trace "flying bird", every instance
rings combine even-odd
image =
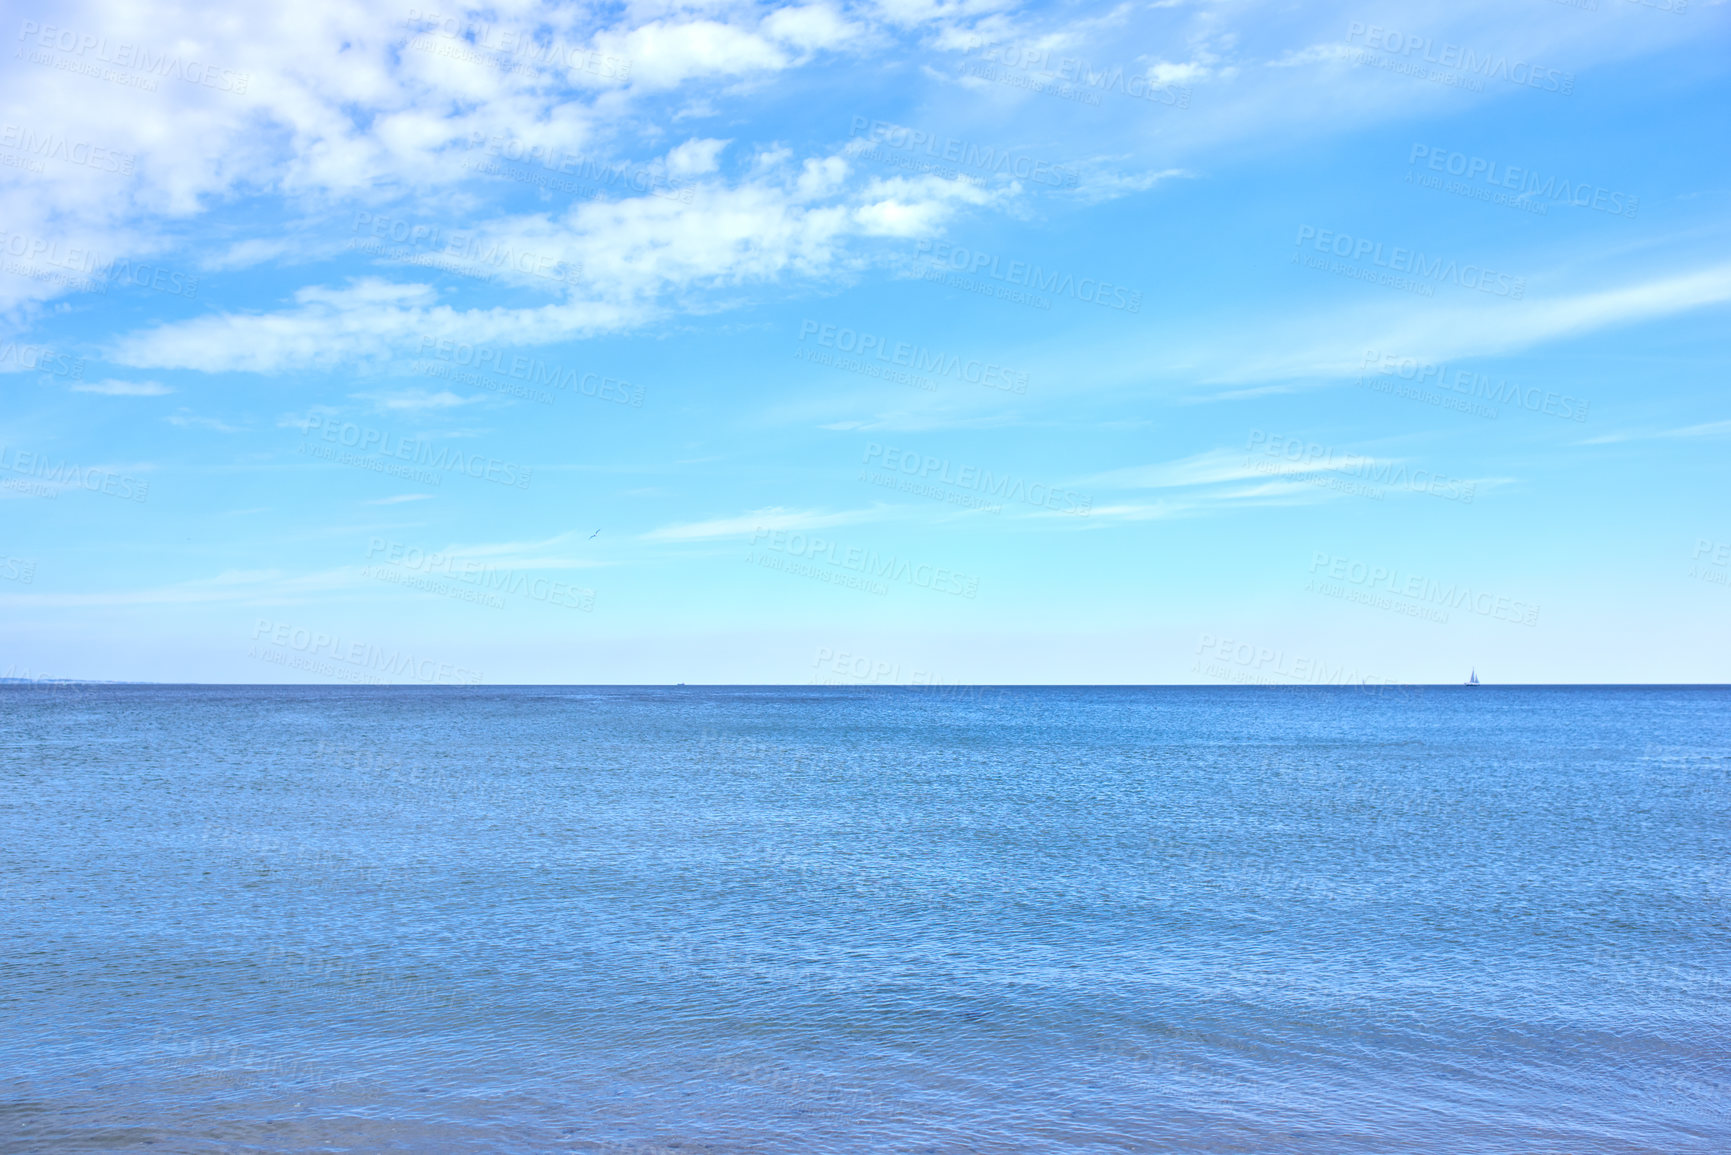
[[[598,529],[586,540],[593,540],[599,533],[599,529]]]

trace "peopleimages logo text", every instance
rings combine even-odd
[[[362,210],[356,212],[350,244],[356,250],[426,267],[432,267],[484,279],[494,279],[500,272],[520,274],[569,285],[578,283],[582,273],[581,263],[565,261],[560,255],[520,248],[496,239],[485,239],[472,231],[452,230],[408,218],[379,215]],[[385,250],[383,242],[388,239],[397,248]]]
[[[1001,501],[1017,501],[1056,512],[1085,516],[1091,511],[1091,497],[1044,483],[1030,483],[1008,474],[996,475],[973,465],[954,467],[950,461],[921,454],[917,452],[871,442],[865,450],[863,463],[926,481],[935,481],[966,490],[971,490]]]
[[[514,594],[559,607],[588,611],[593,609],[595,593],[593,589],[568,584],[506,568],[502,569],[486,562],[423,549],[373,536],[366,557],[409,571],[468,584],[490,593]]]
[[[1024,261],[1002,261],[999,257],[943,242],[923,239],[916,242],[916,252],[935,265],[970,275],[987,277],[1001,282],[1126,312],[1139,313],[1143,297],[1142,292],[1096,278],[1076,278],[1073,274],[1053,270],[1049,271]]]
[[[977,144],[855,114],[851,121],[852,136],[891,148],[924,155],[934,160],[1056,187],[1075,187],[1079,176],[1073,168],[1058,166],[1002,147]]]
[[[371,676],[409,677],[426,683],[480,684],[483,679],[480,672],[432,659],[426,659],[400,649],[389,649],[363,641],[345,642],[339,635],[259,618],[252,638],[313,660],[321,659],[340,663]],[[272,661],[255,652],[253,656]]]
[[[1532,386],[1524,388],[1505,379],[1494,381],[1487,375],[1466,369],[1458,369],[1451,375],[1445,365],[1366,350],[1361,368],[1385,375],[1495,403],[1516,406],[1534,412],[1580,422],[1587,420],[1590,401]]]
[[[512,137],[473,132],[467,145],[505,161],[539,166],[549,174],[573,177],[572,181],[553,186],[588,186],[599,192],[611,188],[621,192],[638,192],[691,203],[697,191],[691,185],[671,185],[663,175],[648,167],[621,162],[608,163],[549,146],[527,143]],[[509,170],[487,167],[487,163],[464,166],[493,175],[510,175]]]
[[[61,489],[88,491],[142,503],[148,499],[149,483],[103,469],[79,466],[62,460],[53,462],[44,454],[18,450],[0,444],[0,473],[13,473],[36,479],[46,488],[40,495],[52,497]],[[20,483],[8,483],[11,488]]]
[[[543,67],[556,67],[589,73],[603,80],[622,81],[629,79],[631,63],[628,59],[610,55],[556,38],[549,39],[537,29],[504,27],[409,8],[406,23],[417,31],[446,40],[456,49],[486,54],[513,70]]]
[[[126,257],[104,259],[92,250],[63,244],[57,239],[0,230],[0,253],[40,264],[14,267],[9,265],[6,271],[61,282],[77,290],[106,293],[110,284],[131,285],[171,295],[196,298],[199,278],[163,266]],[[55,271],[45,277],[45,270]]]
[[[1446,42],[1438,46],[1430,36],[1407,34],[1355,21],[1350,23],[1347,38],[1349,44],[1362,35],[1365,46],[1402,58],[1411,58],[1415,52],[1421,52],[1420,59],[1426,63],[1487,79],[1501,79],[1517,85],[1532,87],[1565,95],[1573,93],[1574,75],[1519,60],[1511,63],[1506,56],[1478,52],[1471,48]]]
[[[837,542],[795,531],[770,530],[759,526],[753,534],[750,544],[859,574],[866,578],[908,583],[917,587],[972,599],[976,596],[979,578],[932,565],[912,562],[894,556],[882,557],[876,552],[855,546],[842,548]]]
[[[1364,673],[1344,665],[1330,666],[1327,661],[1294,654],[1290,655],[1284,650],[1220,637],[1206,632],[1201,634],[1195,652],[1199,659],[1191,671],[1243,683],[1270,684],[1272,677],[1314,684],[1352,686],[1393,686],[1388,679]]]
[[[641,409],[645,392],[642,387],[592,371],[582,371],[548,364],[538,359],[484,345],[473,345],[463,341],[429,335],[420,337],[417,353],[421,356],[430,354],[439,360],[539,386],[566,391]]]
[[[799,338],[801,342],[814,336],[818,345],[863,357],[870,355],[883,362],[938,376],[949,376],[974,384],[1021,394],[1027,393],[1028,375],[978,358],[964,359],[957,355],[928,349],[924,347],[841,326],[803,319]]]
[[[1480,181],[1494,190],[1508,190],[1514,200],[1539,204],[1559,203],[1629,218],[1637,217],[1639,197],[1584,182],[1554,176],[1542,177],[1536,170],[1415,142],[1409,156],[1409,166],[1417,167],[1421,159],[1426,169],[1460,178],[1470,184]],[[1410,167],[1407,180],[1414,179]]]
[[[81,60],[90,60],[159,77],[173,76],[190,84],[238,94],[246,94],[251,74],[205,64],[163,51],[153,52],[150,47],[124,42],[111,43],[108,38],[24,19],[18,37],[20,41],[33,41],[39,47],[53,50]]]
[[[303,437],[317,436],[324,441],[363,454],[375,451],[385,461],[400,460],[437,470],[444,470],[517,488],[528,489],[532,475],[532,468],[450,448],[435,449],[431,443],[347,422],[329,421],[315,414],[302,424]]]
[[[1121,64],[1098,68],[1083,58],[1061,56],[1054,59],[1050,48],[1042,44],[994,42],[975,37],[964,50],[967,55],[1039,76],[1051,78],[1079,86],[1084,90],[1115,92],[1133,98],[1180,108],[1189,108],[1190,89],[1156,82],[1147,71],[1127,73]]]
[[[132,173],[135,158],[132,154],[124,154],[84,141],[79,141],[48,131],[39,133],[32,128],[9,123],[0,128],[0,148],[15,149],[39,159],[52,159],[124,176]]]
[[[1432,282],[1452,282],[1462,287],[1512,299],[1520,299],[1524,296],[1525,277],[1515,277],[1472,263],[1460,264],[1453,258],[1428,258],[1421,251],[1391,245],[1385,257],[1383,242],[1301,224],[1294,244],[1302,249],[1306,241],[1312,241],[1316,251],[1360,263],[1368,258],[1371,265]]]
[[[35,371],[62,378],[82,379],[85,359],[72,357],[46,346],[8,342],[0,343],[0,373],[16,371]]]
[[[1421,603],[1468,611],[1482,616],[1529,626],[1536,626],[1540,609],[1538,605],[1470,587],[1456,582],[1446,583],[1419,575],[1402,572],[1398,567],[1383,566],[1316,551],[1310,569],[1312,576],[1323,570],[1329,578]]]
[[[1293,471],[1282,470],[1284,475],[1296,477],[1319,472],[1329,472],[1359,479],[1368,484],[1395,487],[1470,504],[1475,496],[1476,483],[1421,469],[1409,470],[1405,464],[1351,453],[1337,455],[1334,448],[1292,437],[1253,429],[1246,448],[1259,451],[1279,464],[1297,466]]]
[[[1698,537],[1688,576],[1722,586],[1731,585],[1731,543]]]

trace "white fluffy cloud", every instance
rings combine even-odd
[[[881,507],[849,511],[827,512],[770,507],[739,515],[665,526],[642,535],[643,540],[657,542],[679,542],[709,540],[750,535],[760,530],[775,531],[807,531],[842,525],[881,520],[887,511]]]
[[[715,172],[719,166],[719,157],[728,142],[723,140],[695,138],[669,151],[667,158],[668,172],[675,177],[691,177]]]
[[[12,64],[0,77],[0,150],[20,159],[0,169],[0,219],[11,264],[0,280],[0,313],[23,330],[44,302],[76,292],[105,261],[156,259],[187,277],[330,257],[345,238],[291,236],[278,220],[326,220],[357,205],[381,213],[400,203],[470,229],[483,250],[529,254],[529,266],[491,270],[440,257],[439,267],[494,276],[501,285],[545,298],[544,306],[458,310],[418,282],[428,254],[381,255],[374,271],[394,278],[305,287],[281,310],[210,313],[119,338],[114,348],[130,365],[265,369],[383,354],[431,325],[548,340],[636,325],[706,290],[858,270],[874,239],[929,235],[966,209],[1004,208],[1028,192],[921,173],[872,178],[836,155],[800,155],[779,140],[734,141],[666,129],[673,111],[711,110],[794,69],[858,60],[866,68],[917,63],[939,92],[1001,119],[1006,103],[1025,107],[1027,126],[1076,108],[1018,86],[961,75],[968,46],[1007,42],[1170,83],[1212,86],[1182,111],[1107,93],[1121,115],[1099,118],[1094,154],[1134,157],[1145,172],[1089,175],[1079,195],[1094,200],[1141,191],[1200,151],[1292,123],[1337,125],[1447,96],[1442,86],[1404,84],[1382,102],[1362,98],[1391,77],[1291,48],[1345,37],[1345,9],[1278,17],[1268,4],[1230,14],[1205,5],[1144,12],[1122,5],[1092,16],[1013,8],[1003,0],[888,0],[866,7],[819,2],[767,8],[734,0],[640,0],[602,14],[587,6],[507,0],[486,10],[429,21],[393,0],[239,9],[203,0],[172,6],[74,0],[20,22]],[[1678,31],[1650,19],[1611,31],[1540,31],[1490,5],[1430,15],[1431,31],[1498,19],[1473,34],[1509,48],[1548,50],[1564,39],[1580,61],[1631,51]],[[624,165],[629,179],[566,212],[504,215],[492,206],[571,160]],[[238,204],[257,205],[268,227],[207,223]],[[750,158],[737,180],[724,173],[723,157]],[[476,166],[506,164],[515,186]],[[689,199],[644,194],[681,184]]]
[[[581,202],[563,215],[501,219],[482,233],[476,249],[535,254],[581,272],[568,281],[522,276],[522,283],[563,297],[546,305],[514,308],[458,309],[428,285],[368,277],[342,287],[311,286],[297,292],[290,307],[270,312],[227,312],[164,325],[117,339],[109,353],[117,362],[129,366],[267,372],[292,367],[324,367],[411,350],[430,334],[458,341],[538,344],[628,328],[657,316],[670,300],[691,299],[691,294],[792,277],[819,277],[846,270],[851,239],[908,235],[937,226],[960,206],[985,203],[992,196],[970,182],[936,179],[870,181],[859,191],[848,190],[845,161],[828,158],[798,168],[785,162],[738,186],[700,185],[690,202],[669,195]]]
[[[162,396],[174,392],[171,388],[154,381],[131,382],[114,379],[106,379],[101,381],[75,384],[70,387],[73,392],[89,393],[108,396]]]

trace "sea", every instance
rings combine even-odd
[[[62,685],[0,687],[0,1151],[15,1152],[1131,1153],[1716,1153],[1731,1148],[1731,690],[1716,687],[339,687]]]

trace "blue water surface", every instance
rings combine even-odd
[[[0,1151],[1076,1152],[1535,1153],[1731,1152],[1731,691],[1721,688],[680,688],[418,688],[41,686],[0,688]]]

